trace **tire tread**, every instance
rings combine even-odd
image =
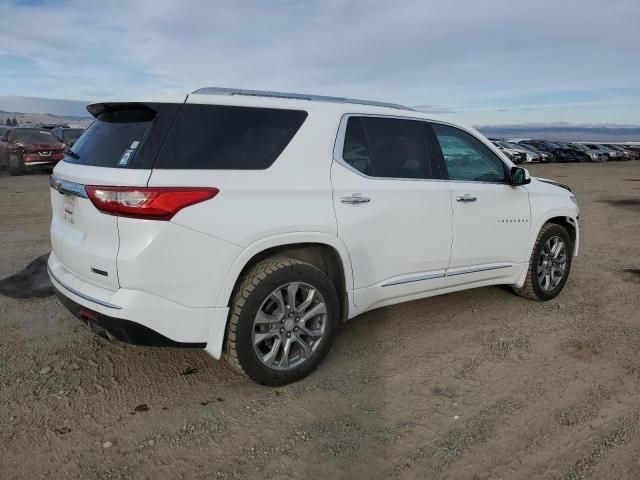
[[[540,245],[545,240],[546,234],[549,230],[559,227],[559,225],[552,223],[545,223],[538,234],[536,241],[532,250],[528,268],[526,275],[525,282],[522,287],[512,287],[513,292],[522,297],[537,301],[545,301],[545,299],[539,297],[535,292],[533,285],[533,278],[532,271],[535,266],[537,266],[537,258],[533,258],[535,257]],[[572,247],[568,254],[572,256]]]
[[[237,331],[241,313],[249,297],[258,285],[270,275],[280,270],[295,265],[304,264],[306,263],[284,256],[276,256],[265,259],[259,262],[243,275],[239,285],[234,294],[231,305],[230,314],[228,322],[227,337],[223,356],[223,360],[228,367],[237,373],[243,376],[248,377],[241,365],[238,357],[237,348]]]

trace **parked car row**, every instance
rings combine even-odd
[[[491,139],[492,143],[506,154],[514,163],[533,162],[601,162],[609,161],[640,160],[640,145],[628,145],[575,142],[553,142],[545,140],[537,140],[533,139],[510,141]]]
[[[52,169],[57,162],[63,159],[65,150],[73,145],[85,130],[80,128],[57,127],[52,130],[40,127],[36,128],[14,127],[1,126],[0,131],[0,169],[8,169],[11,175],[21,175],[31,170],[38,169]]]

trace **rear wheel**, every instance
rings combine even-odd
[[[258,263],[245,274],[234,296],[231,307],[225,350],[225,362],[234,370],[261,384],[275,386],[291,383],[303,378],[316,369],[328,352],[336,332],[339,321],[338,297],[335,288],[327,276],[313,265],[286,257],[274,257]]]
[[[21,156],[16,154],[9,154],[9,171],[12,176],[16,176],[23,175],[25,171],[24,163]]]
[[[573,251],[573,245],[570,235],[564,227],[556,224],[545,224],[542,228],[535,243],[529,265],[525,282],[521,288],[513,288],[514,292],[521,296],[536,300],[545,301],[555,298],[562,290],[569,276]]]

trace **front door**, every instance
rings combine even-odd
[[[529,260],[528,244],[530,225],[529,193],[523,185],[515,187],[508,184],[507,167],[503,160],[479,139],[470,133],[453,126],[433,123],[433,128],[448,175],[453,213],[453,236],[451,261],[447,271],[446,286],[460,285],[482,281],[511,278],[519,273],[523,263]]]

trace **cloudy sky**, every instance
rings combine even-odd
[[[0,0],[0,94],[86,100],[90,101],[157,93],[185,93],[206,85],[301,92],[375,99],[417,106],[471,123],[555,122],[640,124],[640,0],[447,0],[352,1],[348,0],[175,0],[50,0],[32,1]]]

